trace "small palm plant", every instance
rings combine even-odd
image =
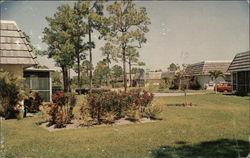
[[[224,75],[222,71],[218,70],[212,70],[214,71],[209,71],[209,75],[211,79],[213,82],[217,80],[216,79],[220,77],[224,77]],[[215,90],[217,94],[217,84],[215,84]]]

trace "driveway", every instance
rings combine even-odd
[[[184,96],[184,93],[154,93],[155,96]],[[187,95],[198,95],[205,94],[207,93],[187,93]]]

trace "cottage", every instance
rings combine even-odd
[[[33,91],[39,92],[42,97],[43,97],[44,101],[51,101],[52,90],[52,86],[51,81],[50,72],[54,70],[40,69],[31,69],[30,67],[38,64],[36,57],[33,53],[31,48],[22,31],[20,30],[15,21],[0,20],[0,69],[13,73],[17,76],[25,78],[25,82],[28,88]]]
[[[198,83],[201,87],[202,89],[206,89],[208,85],[212,83],[211,77],[209,75],[209,71],[218,70],[219,70],[224,73],[224,77],[219,77],[213,82],[218,83],[222,81],[229,81],[231,80],[230,75],[231,74],[227,72],[227,70],[231,62],[232,61],[203,61],[197,63],[188,65],[186,69],[186,72],[189,76],[194,77],[195,77]],[[213,85],[214,87],[214,84]]]
[[[24,69],[32,66],[38,64],[36,58],[33,53],[31,48],[23,33],[14,21],[10,21],[0,20],[0,69],[2,69],[13,73],[18,76],[23,76],[23,71]]]
[[[233,85],[233,92],[237,94],[244,95],[249,95],[250,93],[250,51],[245,52],[239,53],[234,57],[234,58],[228,69],[229,72],[231,72],[232,81]]]

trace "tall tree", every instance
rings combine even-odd
[[[123,65],[124,89],[127,90],[126,64],[126,50],[128,45],[139,48],[141,47],[141,44],[146,42],[145,33],[147,33],[149,30],[147,26],[148,25],[150,24],[150,20],[148,16],[147,15],[146,8],[142,7],[141,6],[138,10],[135,5],[136,4],[131,1],[127,1],[123,0],[125,1],[117,2],[117,1],[107,7],[107,11],[108,11],[110,16],[109,19],[111,24],[110,29],[110,33],[108,38],[111,42],[119,47],[121,54]]]
[[[123,74],[123,70],[121,66],[117,65],[115,65],[111,68],[112,80],[115,82],[117,82],[118,78]]]
[[[94,31],[94,30],[99,32],[102,35],[98,38],[100,38],[106,34],[108,30],[108,21],[103,15],[103,10],[104,6],[103,4],[104,0],[96,0],[94,1],[88,0],[83,2],[82,1],[82,6],[84,7],[86,11],[85,18],[87,22],[86,29],[87,27],[88,37],[88,41],[86,45],[89,51],[89,59],[91,66],[92,64],[92,49],[96,48],[95,47],[95,44],[93,40],[92,39],[92,34]],[[92,92],[92,88],[93,76],[92,72],[93,70],[91,68],[90,73],[90,93]]]
[[[66,5],[59,6],[56,13],[55,13],[53,18],[47,17],[46,18],[49,24],[49,26],[44,28],[43,35],[44,33],[43,42],[44,42],[48,45],[48,49],[47,54],[49,58],[53,58],[58,66],[61,67],[63,75],[63,79],[64,91],[67,92],[69,91],[69,75],[68,70],[73,66],[74,62],[74,57],[75,51],[73,43],[72,45],[70,29],[72,28],[72,22],[73,22],[72,18],[73,10],[70,6],[66,4]]]
[[[78,75],[77,80],[78,89],[81,89],[81,73],[80,69],[81,65],[79,64],[82,62],[80,61],[85,59],[85,55],[84,51],[86,50],[86,46],[83,43],[83,39],[87,33],[87,28],[86,30],[87,25],[85,21],[84,23],[84,17],[87,12],[85,4],[80,2],[76,2],[74,5],[72,17],[73,19],[72,26],[70,30],[72,43],[74,44],[75,53],[75,57],[77,64],[77,71],[76,71]],[[79,91],[79,93],[80,95],[81,91]]]
[[[110,70],[107,65],[107,62],[103,61],[99,61],[97,64],[97,65],[94,72],[94,78],[98,84],[102,85],[103,84],[103,80],[107,85],[108,74],[110,73]]]
[[[107,65],[110,70],[110,66],[111,60],[117,61],[116,54],[118,50],[109,42],[108,42],[101,48],[102,54],[105,58],[104,60],[107,64]],[[109,73],[108,75],[108,85],[110,85],[110,77],[111,77]]]
[[[145,65],[145,63],[139,61],[139,52],[136,50],[137,49],[129,46],[127,46],[126,55],[127,53],[127,60],[129,67],[129,75],[130,87],[132,87],[132,65],[136,65],[141,66]]]

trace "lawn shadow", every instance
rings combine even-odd
[[[203,142],[199,143],[200,144],[189,145],[182,141],[175,143],[180,145],[179,147],[163,146],[156,150],[152,151],[153,157],[156,158],[208,158],[228,158],[245,157],[248,155],[249,151],[249,143],[246,141],[241,140],[225,139],[219,139],[219,140]]]
[[[164,104],[167,106],[185,106],[183,105],[185,103],[183,103],[181,104]],[[192,104],[191,102],[192,105],[190,106],[197,106],[197,104]]]

